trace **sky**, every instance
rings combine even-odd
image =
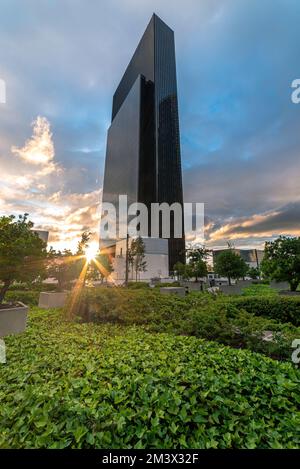
[[[37,228],[50,230],[50,244],[57,248],[74,248],[82,231],[89,228],[97,238],[107,130],[110,124],[112,97],[141,36],[154,11],[175,31],[184,195],[185,202],[201,202],[205,204],[206,244],[211,247],[225,246],[229,241],[237,247],[262,247],[265,242],[281,235],[300,235],[300,105],[293,104],[291,83],[300,76],[300,1],[293,0],[81,0],[0,0],[0,78],[6,83],[6,103],[0,103],[0,215],[27,212]]]

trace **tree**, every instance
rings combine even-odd
[[[195,282],[197,282],[199,277],[206,277],[208,271],[206,262],[203,260],[201,259],[191,264],[192,273],[192,277],[195,277]]]
[[[206,260],[209,254],[209,251],[203,247],[198,247],[194,248],[192,247],[186,250],[188,260],[192,270],[192,277],[195,277],[195,282],[199,281],[198,280],[198,277],[203,277],[207,275],[207,265]]]
[[[291,292],[296,290],[300,282],[300,237],[290,237],[281,236],[273,242],[265,242],[265,251],[263,260],[261,264],[261,269],[264,275],[278,281],[285,281],[289,283]]]
[[[131,276],[133,280],[134,261],[134,251],[132,246],[130,245],[128,248],[127,256],[128,268],[131,267]]]
[[[185,263],[183,272],[182,277],[184,280],[188,280],[194,276],[193,268],[190,264],[186,264]]]
[[[254,267],[250,267],[247,273],[247,274],[250,278],[254,280],[259,278],[260,276],[260,270],[258,268]]]
[[[141,237],[139,237],[135,239],[132,239],[130,247],[128,251],[128,263],[132,266],[132,270],[134,270],[135,274],[135,278],[137,282],[138,275],[140,272],[144,272],[146,271],[147,263],[145,259],[145,246],[143,241]]]
[[[77,250],[76,254],[79,255],[84,255],[88,247],[88,244],[90,240],[91,234],[91,232],[89,231],[84,231],[81,236],[81,238],[77,245]]]
[[[231,279],[237,279],[245,276],[248,270],[248,267],[245,261],[236,253],[232,249],[228,249],[216,255],[216,258],[214,264],[214,269],[217,274],[227,277],[229,285],[231,285]]]
[[[71,251],[66,249],[62,252],[60,251],[56,251],[51,247],[48,253],[48,257],[47,270],[48,276],[56,279],[58,283],[58,290],[63,291],[69,287],[71,282],[77,278],[80,273],[80,269],[78,256],[74,256]]]
[[[186,254],[189,261],[192,262],[196,262],[199,260],[203,260],[207,258],[209,254],[209,250],[202,246],[198,247],[191,247],[186,250]]]
[[[89,241],[92,234],[88,231],[84,231],[81,236],[81,238],[77,245],[77,250],[75,255],[69,250],[65,249],[62,251],[56,251],[51,247],[48,253],[48,259],[47,270],[48,276],[56,279],[58,283],[58,290],[62,291],[70,287],[72,282],[79,277],[87,261],[84,255],[89,246]]]
[[[34,224],[28,220],[28,214],[20,215],[17,220],[14,215],[0,217],[0,280],[4,284],[0,290],[0,305],[4,300],[5,296],[9,288],[14,281],[27,282],[32,282],[38,279],[44,278],[45,273],[46,243],[40,239],[37,233],[32,230]]]
[[[203,270],[199,270],[204,268],[201,264],[201,266],[197,264],[191,265],[190,263],[186,264],[180,263],[182,262],[177,262],[174,266],[174,271],[178,277],[178,279],[188,280],[191,278],[196,276],[196,275],[200,276],[204,276],[206,274],[202,275],[204,271]],[[205,273],[206,271],[206,265],[204,262],[205,266]],[[194,270],[198,268],[197,272]],[[199,261],[199,263],[201,262],[203,261]]]
[[[176,276],[177,276],[179,280],[182,278],[183,278],[185,270],[185,264],[182,263],[178,261],[174,266],[173,268]]]
[[[104,279],[108,280],[107,279],[112,272],[113,272],[113,268],[111,259],[109,255],[107,254],[98,254],[92,261],[90,265],[90,268],[87,275],[88,280],[98,280],[100,277],[101,283],[103,283]]]

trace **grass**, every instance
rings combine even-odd
[[[281,363],[245,350],[238,350],[194,337],[147,333],[142,326],[130,327],[108,324],[82,324],[65,322],[59,311],[43,311],[33,308],[27,330],[24,334],[7,338],[7,365],[0,365],[0,448],[258,448],[300,448],[299,428],[300,424],[299,371],[289,363]]]

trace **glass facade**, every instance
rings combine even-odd
[[[119,195],[127,195],[128,206],[138,200],[139,182],[139,161],[140,145],[141,101],[141,76],[139,76],[135,82],[114,119],[108,131],[104,177],[102,202],[113,204],[116,210],[116,230],[120,229],[118,216],[119,210]],[[100,240],[101,248],[109,246],[115,243],[116,239],[111,232],[106,240]]]
[[[103,190],[103,201],[117,204],[119,194],[127,194],[129,204],[137,201],[138,197],[139,165],[140,131],[140,117],[141,79],[140,75],[136,80],[110,127],[108,131],[105,168]]]
[[[153,16],[144,33],[132,58],[123,76],[113,97],[112,116],[112,122],[133,85],[138,75],[145,76],[146,80],[154,83],[154,20],[155,16]]]
[[[104,178],[103,201],[115,201],[119,194],[128,194],[128,202],[143,202],[149,207],[152,202],[183,203],[177,89],[174,35],[173,31],[157,16],[153,15],[113,97],[112,118],[112,123],[108,133],[105,174]],[[171,239],[169,239],[169,268],[171,272],[176,261],[185,261],[185,250],[184,229],[182,238],[172,238],[173,229],[171,224]]]

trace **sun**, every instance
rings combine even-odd
[[[87,262],[90,262],[95,259],[96,255],[97,255],[98,249],[99,249],[97,244],[93,244],[89,246],[88,246],[85,252],[85,255]]]

